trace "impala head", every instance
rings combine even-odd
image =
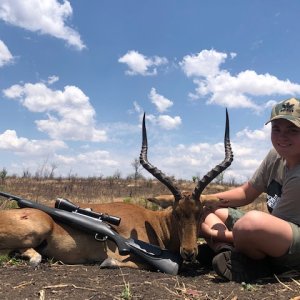
[[[169,177],[168,177],[161,171],[149,163],[147,157],[148,144],[147,143],[147,136],[145,122],[145,113],[143,119],[143,127],[142,131],[143,135],[142,142],[142,146],[140,156],[140,162],[142,166],[168,188],[174,197],[174,201],[172,214],[175,222],[171,225],[178,228],[171,228],[175,231],[179,238],[180,246],[180,253],[183,259],[187,261],[192,261],[196,258],[198,249],[197,241],[198,237],[198,227],[202,213],[202,204],[200,200],[200,195],[207,185],[223,171],[230,166],[233,159],[229,136],[229,122],[228,113],[226,109],[226,124],[224,141],[225,151],[225,157],[224,161],[216,166],[201,179],[198,182],[193,192],[194,193],[182,193]]]

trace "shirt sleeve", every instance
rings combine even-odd
[[[255,189],[261,192],[266,192],[268,187],[271,170],[273,163],[276,160],[277,152],[273,149],[269,151],[269,152],[261,163],[260,165],[253,175],[249,182]]]

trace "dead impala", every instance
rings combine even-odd
[[[160,211],[153,211],[137,205],[125,203],[87,204],[92,210],[120,217],[122,221],[115,229],[120,235],[126,238],[132,237],[158,246],[180,254],[185,261],[193,261],[197,255],[197,234],[205,196],[201,194],[205,187],[217,176],[230,165],[233,159],[229,137],[229,124],[228,115],[226,109],[226,123],[224,143],[225,147],[225,160],[207,173],[197,184],[192,194],[181,192],[166,175],[148,162],[147,155],[148,146],[144,114],[142,134],[143,133],[140,161],[144,168],[154,176],[169,189],[173,196],[174,201],[172,206]],[[103,267],[128,267],[150,269],[148,265],[133,255],[121,256],[118,252],[116,244],[109,240],[101,242],[95,240],[93,236],[52,219],[49,215],[40,210],[31,208],[0,210],[0,249],[5,249],[11,251],[19,251],[22,256],[29,259],[30,264],[35,266],[40,263],[42,256],[69,264],[99,263]],[[88,206],[82,204],[81,207]]]

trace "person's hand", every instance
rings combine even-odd
[[[213,195],[201,195],[200,198],[200,200],[204,207],[210,210],[214,210],[221,207],[227,207],[226,203],[228,203],[228,200],[221,199]]]

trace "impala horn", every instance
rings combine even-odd
[[[169,189],[174,196],[175,200],[175,202],[180,200],[182,197],[180,190],[174,185],[169,177],[168,177],[161,171],[149,163],[147,157],[148,144],[147,141],[147,135],[145,123],[145,112],[143,116],[142,131],[142,146],[140,156],[140,162],[145,169],[155,177]]]
[[[226,120],[225,133],[224,140],[225,154],[225,158],[222,163],[221,163],[216,166],[210,171],[200,180],[199,180],[197,185],[194,190],[192,196],[196,201],[200,200],[200,195],[207,185],[221,173],[230,166],[233,160],[233,153],[231,148],[229,130],[229,121],[228,112],[226,108]]]

